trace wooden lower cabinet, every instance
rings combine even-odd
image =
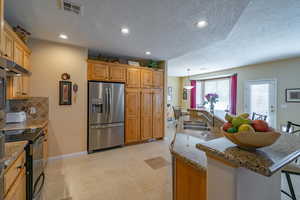
[[[22,169],[19,175],[15,181],[13,186],[10,189],[6,195],[4,199],[5,200],[26,200],[26,171],[25,169],[26,168]]]
[[[4,200],[25,200],[26,198],[26,169],[25,165],[26,159],[25,151],[21,153],[14,163],[8,168],[4,175],[4,191],[5,197],[4,195]]]
[[[141,89],[141,140],[147,140],[153,138],[152,128],[153,120],[152,114],[153,112],[152,107],[153,109],[152,101],[153,103],[152,93],[152,89]]]
[[[206,184],[207,175],[205,170],[201,170],[190,165],[182,160],[175,157],[173,157],[173,194],[174,200],[205,200],[207,199]]]
[[[126,91],[126,97],[125,102],[126,100],[125,122],[126,120],[125,127],[125,143],[127,144],[137,142],[139,142],[141,138],[140,129],[140,101],[141,97],[140,93],[140,89],[136,88],[127,88]]]
[[[153,128],[153,138],[163,138],[164,136],[164,106],[163,101],[164,103],[163,94],[163,89],[153,89]]]

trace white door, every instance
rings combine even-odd
[[[245,88],[245,112],[250,113],[251,117],[254,112],[258,114],[265,115],[267,116],[267,121],[271,127],[276,128],[276,107],[277,109],[276,101],[277,81],[275,80],[256,80],[252,81],[246,81]]]

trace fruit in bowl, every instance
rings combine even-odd
[[[253,120],[253,121],[248,118],[250,114],[244,113],[238,116],[234,116],[227,114],[224,118],[228,121],[222,126],[221,130],[224,136],[232,142],[236,144],[240,147],[244,149],[251,150],[271,145],[276,142],[276,140],[280,137],[280,133],[274,131],[274,129],[270,128],[267,122],[260,120]]]

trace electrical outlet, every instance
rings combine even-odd
[[[30,107],[30,114],[35,114],[36,112],[36,108],[34,107]]]

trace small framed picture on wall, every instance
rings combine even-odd
[[[289,103],[300,103],[300,88],[293,88],[289,89],[286,89],[286,102]]]
[[[188,96],[187,92],[187,89],[183,89],[183,100],[187,100],[187,94]]]
[[[68,81],[60,81],[59,84],[59,105],[72,105],[72,82]]]

